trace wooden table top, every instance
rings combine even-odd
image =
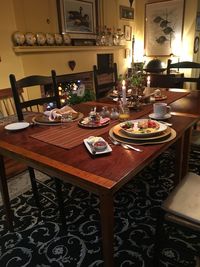
[[[28,164],[28,165],[37,169],[37,167],[50,175],[54,175],[63,180],[90,190],[95,193],[98,193],[103,190],[111,190],[113,193],[118,190],[121,186],[127,182],[137,173],[178,139],[184,132],[187,129],[196,122],[196,118],[188,117],[173,116],[169,119],[177,133],[177,137],[173,140],[167,143],[152,145],[140,146],[144,151],[140,153],[130,150],[126,150],[119,146],[112,146],[113,151],[108,154],[93,156],[89,153],[83,143],[75,148],[67,150],[38,140],[31,137],[32,134],[40,132],[49,127],[60,127],[58,126],[35,126],[19,131],[14,132],[3,129],[0,130],[0,153],[7,156],[10,156]],[[132,112],[132,118],[135,119],[149,113],[152,109],[152,105],[147,105],[137,112]],[[85,115],[94,103],[84,103],[77,106]],[[102,137],[109,142],[108,136],[108,132],[102,135]],[[168,102],[172,101],[172,94],[169,93]],[[178,99],[176,94],[174,99]]]

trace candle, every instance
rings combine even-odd
[[[122,101],[125,106],[126,103],[126,91],[125,80],[123,80],[122,83]]]
[[[147,76],[147,87],[150,87],[150,76]]]

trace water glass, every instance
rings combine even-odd
[[[61,127],[63,128],[67,128],[68,127],[68,123],[72,122],[73,117],[71,111],[70,113],[62,114],[61,119]]]

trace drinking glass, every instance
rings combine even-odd
[[[63,128],[67,128],[68,127],[68,123],[72,122],[73,117],[71,111],[70,113],[62,114],[61,119],[61,127]]]

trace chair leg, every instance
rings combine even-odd
[[[28,167],[28,169],[30,177],[32,189],[36,204],[40,211],[41,207],[39,199],[39,196],[37,184],[36,180],[35,175],[34,169],[30,167]]]
[[[155,239],[154,253],[153,260],[153,267],[159,267],[160,257],[162,245],[164,234],[164,228],[163,226],[165,213],[161,208],[158,213],[157,224],[156,226]]]
[[[56,190],[56,194],[58,201],[59,211],[60,215],[60,219],[62,223],[62,226],[65,227],[66,227],[66,215],[64,209],[64,202],[62,192],[62,188],[61,181],[59,179],[55,178],[54,177]]]

